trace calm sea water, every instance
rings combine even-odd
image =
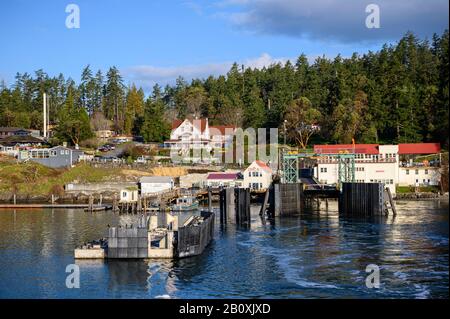
[[[397,202],[398,216],[374,220],[349,220],[338,217],[336,202],[330,202],[327,209],[323,204],[320,210],[310,211],[302,216],[277,219],[272,223],[261,221],[254,206],[250,230],[240,229],[231,224],[222,229],[216,219],[215,239],[201,256],[175,261],[150,260],[144,261],[74,261],[73,248],[81,243],[103,237],[106,225],[131,224],[135,217],[114,214],[110,212],[85,213],[81,210],[0,210],[0,298],[251,298],[449,298],[449,233],[448,202],[425,201],[420,202]],[[366,267],[369,263],[380,266],[380,289],[369,289],[365,287]],[[80,289],[67,289],[65,283],[67,265],[73,263],[80,265]]]

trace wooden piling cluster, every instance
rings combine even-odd
[[[225,188],[220,191],[219,195],[220,199],[220,220],[221,224],[234,223],[243,226],[250,226],[250,190],[246,188]]]
[[[116,208],[114,209],[120,213],[129,214],[135,214],[148,211],[149,209],[149,198],[145,197],[141,197],[139,194],[137,201],[131,202],[119,202],[115,201],[112,206]],[[163,206],[165,205],[161,205],[161,207]]]
[[[275,184],[272,184],[269,189],[269,207],[268,211],[269,217],[281,216],[285,216],[297,214],[300,214],[302,210],[303,192],[303,187],[302,183],[279,183]]]

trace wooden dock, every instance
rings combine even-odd
[[[89,209],[91,205],[87,204],[35,204],[32,203],[28,204],[0,204],[0,209],[36,209],[55,208],[53,209],[60,208],[84,209]],[[112,208],[112,206],[110,205],[94,205],[91,207],[93,211],[103,210],[107,210]]]

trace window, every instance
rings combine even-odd
[[[394,183],[393,179],[390,179],[390,184],[394,184]]]
[[[249,172],[248,176],[251,177],[251,172]]]
[[[123,198],[127,197],[127,192],[123,192],[122,195]]]
[[[60,153],[60,155],[64,155],[64,150],[61,150]]]
[[[416,176],[417,175],[419,174],[419,170],[417,168],[415,171]]]
[[[428,168],[427,170],[426,168],[424,173],[427,175],[428,173]]]
[[[409,175],[409,169],[406,169],[406,175]]]
[[[262,183],[259,184],[260,189],[262,189]]]
[[[324,173],[328,172],[327,171],[327,169],[328,168],[325,167],[321,168],[321,172]]]

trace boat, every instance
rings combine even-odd
[[[178,211],[176,212],[185,211],[190,211],[197,210],[199,206],[199,203],[195,197],[191,196],[183,196],[176,199],[176,203],[172,206],[172,211]]]

